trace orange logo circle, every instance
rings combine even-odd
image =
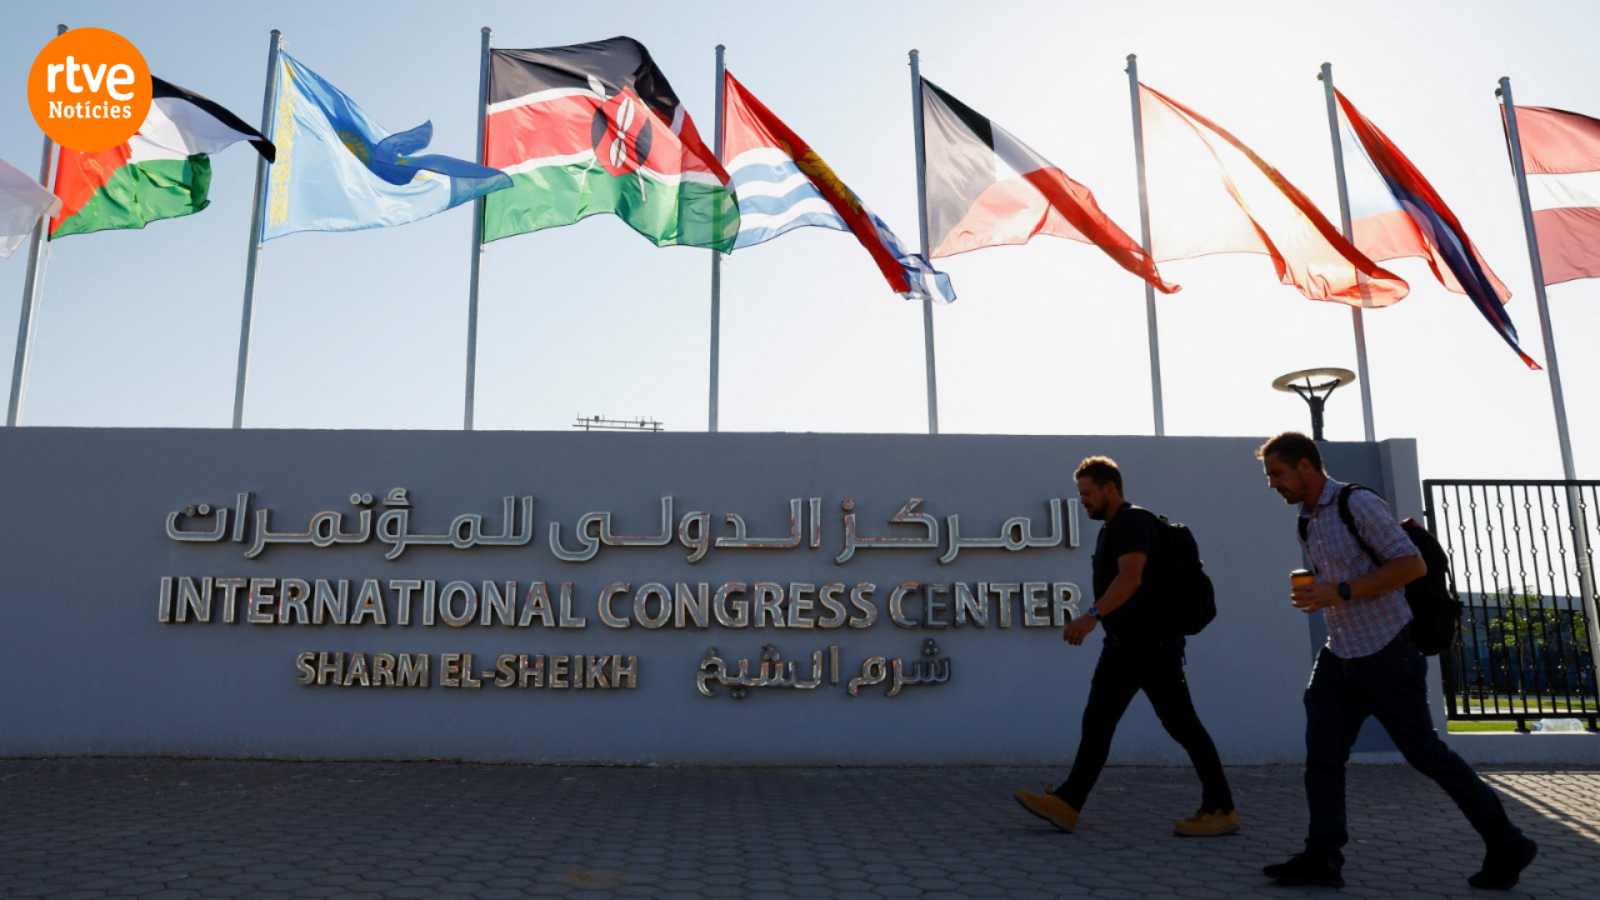
[[[146,60],[133,44],[115,32],[97,28],[80,28],[66,32],[47,44],[35,59],[28,80],[28,101],[37,124],[50,138],[63,147],[82,152],[100,152],[124,143],[142,127],[152,102],[152,83]]]

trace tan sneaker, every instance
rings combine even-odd
[[[1181,836],[1202,837],[1223,836],[1237,833],[1240,829],[1238,814],[1236,810],[1227,812],[1209,812],[1202,810],[1192,816],[1175,822],[1175,833]]]
[[[1075,829],[1080,812],[1053,794],[1036,795],[1028,792],[1019,790],[1013,794],[1018,803],[1030,813],[1050,823],[1060,830],[1070,833]]]

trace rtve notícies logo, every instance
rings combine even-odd
[[[152,97],[152,84],[148,67],[141,53],[131,42],[113,32],[95,27],[70,30],[46,45],[36,58],[29,73],[28,94],[30,108],[41,129],[62,147],[86,153],[106,150],[124,143],[138,131],[148,115]]]
[[[101,63],[98,70],[93,70],[88,63],[77,63],[73,56],[67,55],[65,64],[47,64],[46,93],[50,96],[48,117],[52,119],[71,118],[131,118],[133,107],[125,102],[135,97],[133,91],[122,91],[118,88],[132,85],[136,80],[131,66],[120,62],[108,71],[105,63]],[[76,95],[86,90],[96,94],[104,81],[106,94],[120,103],[80,101],[76,104],[52,99],[57,93],[57,75],[63,73],[66,90]],[[85,86],[80,86],[74,79],[81,68]]]

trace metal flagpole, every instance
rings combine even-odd
[[[1548,309],[1545,285],[1524,167],[1514,103],[1509,78],[1503,77],[1495,94],[1502,100],[1508,132],[1511,163],[1518,188],[1540,322],[1565,478],[1570,481],[1576,478],[1561,381]]]
[[[1142,247],[1147,256],[1151,256],[1151,242],[1139,89],[1136,54],[1128,54],[1127,59],[1128,65],[1126,70],[1129,77],[1140,206]],[[1153,286],[1146,280],[1145,295],[1155,435],[1164,436],[1164,413],[1157,318]]]
[[[263,226],[267,204],[266,200],[269,187],[269,164],[265,158],[258,156],[255,191],[241,320],[241,328],[236,377],[236,387],[232,418],[232,428],[241,429],[244,408],[250,344],[254,310],[254,298],[259,273],[258,258],[261,249]],[[261,132],[271,142],[276,134],[274,126],[278,88],[278,64],[282,41],[280,31],[275,29],[270,32],[269,55],[263,105]]]
[[[464,410],[464,430],[474,430],[475,372],[481,258],[484,250],[482,241],[485,210],[485,199],[481,196],[475,199],[470,267]],[[481,31],[480,75],[477,124],[477,162],[485,165],[485,138],[490,52],[492,29],[486,25]]]
[[[1501,77],[1496,95],[1501,99],[1507,128],[1512,169],[1517,183],[1544,346],[1565,480],[1571,482],[1577,480],[1552,329],[1547,303],[1546,288],[1530,200],[1512,91],[1509,77]],[[1588,539],[1588,524],[1582,510],[1576,486],[1567,485],[1569,515],[1572,525],[1581,596],[1588,621],[1591,659],[1600,661],[1600,617],[1597,613],[1595,581]]]
[[[25,390],[25,382],[31,361],[32,339],[37,323],[36,295],[42,278],[45,259],[46,237],[45,230],[48,226],[48,216],[41,216],[35,224],[31,237],[25,279],[25,287],[19,315],[19,327],[6,423],[9,428],[17,425]],[[40,171],[40,184],[51,190],[51,168],[55,147],[51,137],[45,136],[43,143]],[[69,29],[65,24],[58,24],[58,37]]]
[[[909,52],[912,87],[914,136],[919,219],[919,232],[921,252],[925,258],[930,254],[926,202],[926,169],[922,88],[919,64],[919,52],[914,49]],[[924,299],[924,318],[925,356],[929,434],[939,434],[935,350],[933,324],[932,297]]]
[[[1354,244],[1354,236],[1342,150],[1342,135],[1339,127],[1331,64],[1325,62],[1322,66],[1318,78],[1324,83],[1327,111],[1333,150],[1340,206],[1342,231],[1346,239]],[[1371,302],[1365,274],[1358,272],[1357,277],[1363,307],[1352,307],[1353,323],[1357,354],[1358,369],[1366,442],[1375,442],[1375,431],[1367,353],[1364,334],[1363,309]]]
[[[711,299],[710,303],[711,333],[710,340],[708,432],[718,432],[719,426],[720,303],[721,285],[721,251],[713,246],[711,253]],[[720,164],[723,160],[724,148],[724,128],[725,78],[724,45],[716,44],[714,126],[714,155]],[[715,230],[717,238],[722,237],[720,224]]]

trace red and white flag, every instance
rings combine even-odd
[[[1523,162],[1538,244],[1544,283],[1549,285],[1582,278],[1600,277],[1600,120],[1559,109],[1517,106],[1516,113]]]
[[[1344,161],[1348,207],[1355,245],[1376,261],[1412,256],[1426,259],[1440,283],[1450,291],[1465,294],[1491,326],[1531,370],[1541,367],[1520,348],[1518,333],[1505,306],[1511,295],[1472,242],[1458,218],[1419,170],[1373,122],[1365,117],[1342,93],[1334,91],[1342,137],[1339,145]]]
[[[926,79],[922,80],[926,167],[926,203],[930,257],[939,258],[992,246],[1027,243],[1034,235],[1047,234],[1097,245],[1116,263],[1166,294],[1180,288],[1163,280],[1151,256],[1100,209],[1092,193],[1001,127]]]
[[[1355,306],[1385,307],[1405,298],[1410,288],[1403,279],[1382,268],[1352,245],[1303,193],[1234,136],[1202,115],[1143,84],[1139,85],[1152,239],[1152,253],[1158,263],[1233,251],[1270,255],[1284,284],[1292,284],[1308,299],[1340,302]]]

